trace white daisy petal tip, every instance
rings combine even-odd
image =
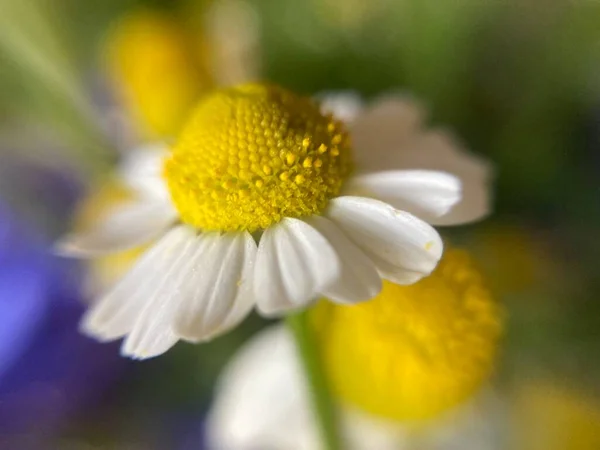
[[[261,238],[258,249],[254,277],[254,292],[259,312],[266,317],[277,317],[289,312],[303,309],[316,300],[323,291],[338,279],[341,273],[341,263],[335,250],[324,236],[316,229],[308,223],[298,219],[286,218],[276,225],[266,230]]]
[[[463,197],[463,190],[461,180],[457,177],[449,173],[439,171],[419,170],[390,170],[359,175],[350,180],[349,190],[364,195],[378,199],[400,210],[409,212],[414,215],[429,223],[451,212],[455,206],[459,204]]]
[[[398,210],[386,203],[371,198],[346,196],[337,198],[331,201],[327,214],[344,232],[374,263],[382,277],[399,284],[412,284],[433,271],[440,259],[443,251],[443,242],[435,229],[425,222],[410,213]]]
[[[205,342],[227,331],[243,320],[255,304],[252,289],[252,280],[257,250],[256,243],[248,232],[242,233],[227,233],[223,235],[214,234],[205,238],[205,255],[201,255],[194,270],[202,275],[198,280],[195,291],[185,295],[174,318],[173,331],[182,338],[191,342]]]
[[[335,250],[339,258],[340,266],[340,274],[337,280],[325,289],[323,295],[335,303],[350,304],[368,300],[376,296],[382,290],[382,280],[374,264],[358,247],[347,238],[340,228],[327,218],[320,216],[313,216],[306,221],[319,231],[328,241]]]
[[[103,343],[112,341],[120,337],[111,337],[108,335],[106,335],[102,328],[96,321],[93,314],[93,309],[84,314],[79,324],[78,328],[80,333],[86,336],[95,340]]]
[[[150,345],[137,343],[127,337],[122,343],[120,351],[121,356],[138,361],[145,360],[157,357],[163,354],[174,346],[178,342],[179,338],[173,333],[171,332],[160,337],[160,339],[154,339]]]
[[[124,250],[148,243],[166,231],[176,218],[176,214],[173,208],[166,203],[136,201],[121,205],[108,214],[88,229],[71,233],[58,240],[54,247],[56,252],[60,255],[81,258],[87,258],[109,254]]]
[[[123,332],[114,332],[108,324],[106,320],[100,315],[95,307],[93,307],[85,313],[79,323],[78,329],[80,333],[99,342],[104,343],[111,342],[121,338],[127,334]]]
[[[111,289],[94,303],[81,320],[80,327],[83,332],[101,341],[109,341],[127,336],[128,345],[143,346],[153,346],[161,344],[171,333],[169,328],[173,310],[177,307],[176,289],[172,289],[175,281],[174,275],[183,264],[187,262],[187,255],[196,238],[195,231],[185,226],[178,226],[170,231],[140,257],[129,272]]]

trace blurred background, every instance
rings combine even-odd
[[[205,345],[182,344],[159,358],[135,363],[119,357],[117,345],[99,344],[77,333],[77,322],[90,297],[90,270],[110,278],[115,265],[93,268],[52,255],[52,242],[72,225],[77,203],[105,178],[122,153],[140,144],[173,137],[191,102],[212,87],[255,79],[268,80],[309,95],[338,90],[355,92],[367,101],[389,91],[409,92],[429,109],[430,124],[451,128],[467,148],[492,160],[495,166],[495,211],[491,219],[444,233],[450,241],[471,251],[484,269],[496,296],[506,307],[508,326],[494,383],[501,394],[514,440],[507,448],[539,449],[600,449],[600,168],[600,2],[589,0],[302,0],[170,0],[81,2],[74,0],[0,0],[0,433],[0,449],[202,449],[203,425],[219,372],[237,348],[266,323],[254,316],[233,332]]]

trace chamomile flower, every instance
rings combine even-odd
[[[142,359],[163,353],[180,339],[202,342],[235,326],[255,307],[265,316],[276,316],[305,307],[321,295],[345,304],[367,300],[380,293],[383,278],[399,284],[412,284],[433,271],[444,248],[438,234],[427,222],[447,216],[463,197],[460,177],[443,171],[415,170],[389,161],[384,170],[365,172],[360,163],[369,160],[370,149],[364,135],[372,132],[367,123],[380,128],[372,143],[391,138],[380,125],[387,123],[392,134],[399,125],[385,115],[385,121],[375,120],[379,110],[365,112],[362,132],[358,117],[349,132],[346,124],[320,109],[319,103],[274,85],[249,84],[218,90],[203,98],[172,148],[143,154],[126,163],[122,173],[126,183],[138,192],[137,200],[119,208],[88,232],[71,235],[61,244],[64,252],[85,257],[120,250],[156,240],[119,284],[94,305],[84,319],[83,329],[101,340],[124,338],[123,354]],[[485,213],[486,209],[450,219],[455,224]],[[486,191],[484,176],[476,188]]]
[[[386,282],[381,293],[371,301],[351,306],[344,306],[324,301],[310,311],[324,366],[338,406],[342,441],[345,449],[487,449],[505,448],[494,423],[499,412],[496,398],[486,386],[497,355],[498,341],[502,328],[502,312],[484,284],[482,276],[466,253],[456,249],[447,249],[440,264],[430,276],[408,287]],[[308,389],[292,336],[286,328],[276,325],[254,337],[231,361],[221,377],[207,423],[207,434],[210,448],[236,450],[252,448],[293,449],[298,450],[319,448],[318,431],[308,400]]]
[[[221,375],[216,386],[213,404],[209,411],[205,429],[207,448],[211,450],[240,450],[259,449],[282,450],[309,450],[322,449],[318,425],[315,420],[310,402],[309,388],[306,383],[293,338],[288,329],[281,325],[274,325],[260,332],[246,343],[232,358]],[[486,388],[454,409],[447,411],[426,422],[400,422],[371,415],[367,412],[338,402],[338,414],[343,450],[455,450],[501,450],[507,448],[501,434],[507,432],[503,427],[503,403],[491,389]],[[363,380],[366,387],[372,380]]]

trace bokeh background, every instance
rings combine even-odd
[[[450,128],[469,149],[492,160],[495,166],[495,212],[488,220],[444,234],[449,240],[472,251],[486,272],[496,296],[505,304],[508,325],[495,383],[506,402],[514,448],[600,449],[600,73],[600,2],[592,0],[239,0],[153,1],[1,0],[0,27],[0,449],[202,449],[203,422],[220,369],[242,343],[266,323],[255,316],[231,333],[205,345],[182,344],[158,359],[135,363],[121,358],[116,345],[100,345],[77,333],[77,321],[87,303],[86,266],[54,256],[51,243],[70,227],[77,202],[102,179],[126,149],[173,132],[178,123],[165,123],[151,112],[165,104],[118,85],[133,80],[167,84],[171,70],[158,70],[150,80],[135,72],[160,46],[149,46],[137,60],[115,36],[123,18],[140,11],[164,14],[184,29],[187,60],[199,77],[183,92],[194,96],[218,84],[258,77],[310,95],[335,90],[354,91],[368,100],[391,90],[409,93],[429,109],[430,123]],[[557,447],[540,446],[536,433],[553,436]],[[135,61],[122,73],[113,67],[118,58]],[[136,34],[135,26],[119,33]]]

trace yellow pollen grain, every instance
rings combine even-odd
[[[439,265],[431,275],[412,285],[404,286],[385,281],[381,293],[370,301],[350,306],[338,305],[328,301],[320,302],[311,314],[327,374],[338,396],[346,402],[371,414],[396,421],[410,421],[431,419],[465,401],[476,393],[489,378],[493,370],[503,326],[502,310],[489,291],[480,272],[466,252],[447,248]]]
[[[304,217],[321,213],[332,198],[338,195],[352,168],[350,143],[344,125],[329,115],[321,114],[319,105],[311,98],[299,96],[278,86],[255,84],[249,84],[215,91],[201,100],[172,149],[171,155],[166,159],[163,172],[174,204],[183,222],[203,230],[220,231],[261,230],[287,217]]]
[[[297,158],[295,154],[290,152],[286,155],[286,161],[288,165],[293,165]]]

